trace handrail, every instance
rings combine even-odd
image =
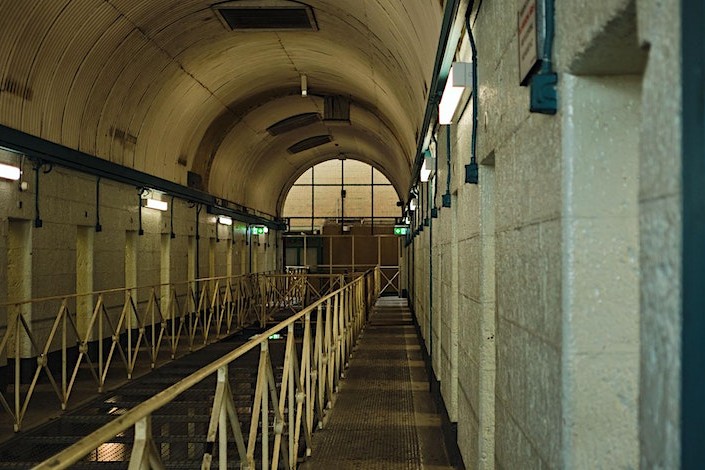
[[[62,410],[66,409],[77,381],[82,373],[95,383],[100,394],[105,388],[109,372],[124,365],[124,379],[130,380],[141,361],[152,368],[166,360],[173,359],[187,351],[193,351],[251,324],[257,323],[265,328],[271,310],[282,309],[300,310],[313,299],[344,284],[344,278],[330,277],[326,283],[316,283],[302,274],[282,275],[270,272],[227,277],[205,278],[169,284],[103,290],[90,293],[48,297],[1,304],[0,309],[7,309],[7,324],[0,332],[0,356],[15,368],[9,384],[11,391],[0,389],[0,412],[5,411],[11,416],[15,432],[20,430],[38,386],[41,373],[45,374]],[[36,364],[29,374],[27,388],[22,383],[21,360],[36,358]],[[39,319],[31,315],[37,311],[57,313]],[[50,364],[50,357],[55,354],[57,364]],[[68,353],[75,348],[76,354]]]
[[[156,284],[141,286],[114,288],[96,291],[81,293],[67,294],[29,299],[0,303],[0,308],[22,305],[30,303],[37,303],[83,297],[91,295],[118,293],[136,289],[145,289],[175,286],[185,286],[194,283],[201,283],[205,282],[232,279],[246,278],[252,276],[268,276],[277,275],[278,273],[274,271],[268,271],[266,272],[252,273],[233,276],[222,276],[206,278],[200,278],[191,280],[169,283]]]
[[[36,470],[55,470],[68,468],[113,437],[135,426],[135,443],[132,450],[130,468],[159,467],[161,463],[156,446],[151,439],[151,414],[171,402],[184,392],[213,374],[219,374],[207,441],[214,444],[216,432],[219,436],[220,469],[227,462],[228,424],[232,427],[241,461],[250,468],[254,468],[254,450],[259,422],[255,422],[257,414],[262,410],[262,468],[269,468],[268,394],[271,396],[275,417],[275,444],[271,468],[276,468],[280,457],[289,463],[288,468],[296,467],[296,444],[302,425],[307,442],[307,455],[310,455],[310,435],[313,425],[313,406],[319,404],[319,427],[323,426],[323,402],[332,407],[332,399],[355,341],[364,326],[367,312],[379,292],[379,269],[371,270],[334,292],[328,294],[304,309],[135,407],[37,466]],[[247,451],[229,390],[226,366],[258,346],[262,348]],[[284,374],[277,399],[268,346],[269,337],[284,330],[288,331],[284,364]],[[300,362],[295,347],[294,324],[303,320],[305,324]],[[289,439],[288,456],[281,444],[284,425],[283,414],[287,402],[289,411],[288,430]],[[313,346],[310,317],[315,310],[317,314],[315,338]],[[207,450],[203,457],[203,468],[209,468],[212,456]]]

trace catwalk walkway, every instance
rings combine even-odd
[[[308,470],[325,469],[345,470],[349,469],[382,470],[411,469],[451,469],[441,430],[441,419],[435,408],[435,402],[430,394],[419,342],[406,301],[401,299],[382,298],[378,301],[376,310],[359,341],[326,426],[314,434],[312,456],[301,468]]]

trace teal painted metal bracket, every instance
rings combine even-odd
[[[447,193],[442,195],[442,207],[446,208],[450,208],[451,206],[451,194],[449,193]]]
[[[543,8],[543,43],[542,50],[541,65],[537,73],[532,77],[530,85],[530,112],[551,115],[556,115],[558,107],[558,96],[557,87],[558,77],[553,69],[552,62],[552,58],[555,29],[555,11],[554,0],[544,0],[541,4]]]
[[[477,163],[474,158],[469,165],[465,165],[466,176],[465,174],[465,182],[469,184],[479,184],[479,167]]]
[[[530,112],[552,115],[557,114],[557,84],[558,78],[557,74],[553,72],[545,73],[540,72],[534,76],[531,82],[530,93]]]

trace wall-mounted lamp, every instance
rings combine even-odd
[[[301,74],[301,96],[305,98],[308,94],[307,80],[307,76],[305,74]]]
[[[219,216],[217,220],[219,224],[227,226],[231,226],[233,225],[233,221],[232,218],[225,216]]]
[[[420,181],[424,183],[428,182],[433,169],[435,164],[433,156],[429,149],[424,152],[423,165],[420,172]]]
[[[10,165],[4,164],[0,164],[0,178],[7,179],[7,180],[16,181],[20,179],[21,173],[20,168]]]
[[[439,106],[439,124],[444,125],[452,124],[453,118],[465,88],[472,86],[472,64],[464,62],[453,62]]]
[[[147,198],[142,200],[142,206],[151,209],[162,211],[168,211],[168,202],[151,198]]]
[[[409,203],[409,210],[411,211],[415,211],[417,208],[417,200],[416,198],[412,198]]]

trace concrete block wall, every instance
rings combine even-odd
[[[555,66],[559,75],[559,111],[555,117],[529,113],[529,90],[518,85],[516,10],[498,2],[483,2],[472,27],[478,44],[479,98],[478,160],[481,165],[479,186],[464,184],[464,167],[470,159],[472,105],[462,101],[451,131],[451,208],[442,208],[430,235],[426,228],[411,245],[416,258],[413,299],[427,349],[433,337],[434,372],[448,413],[458,426],[458,443],[466,468],[674,468],[678,467],[679,306],[680,186],[679,99],[674,71],[679,70],[677,2],[606,0],[597,2],[556,2]],[[446,127],[438,130],[439,194],[446,192]],[[433,238],[433,328],[428,327],[428,252]],[[469,45],[463,37],[456,60],[470,61]]]
[[[682,231],[681,208],[681,111],[682,107],[680,49],[680,1],[637,0],[639,42],[650,51],[642,86],[642,106],[644,110],[639,138],[640,163],[639,206],[641,344],[639,389],[640,393],[639,412],[640,468],[680,468],[680,405],[681,267]]]
[[[103,231],[96,232],[96,177],[54,166],[47,174],[40,172],[39,210],[42,221],[42,228],[34,227],[36,186],[31,164],[25,160],[23,179],[29,183],[28,191],[20,191],[17,182],[0,180],[0,304],[10,301],[77,293],[77,284],[92,285],[92,291],[122,288],[128,284],[140,287],[155,286],[165,282],[187,283],[190,272],[189,245],[195,239],[196,209],[184,201],[174,200],[173,230],[175,238],[171,238],[170,213],[143,208],[142,213],[143,236],[136,235],[139,229],[138,192],[134,187],[106,180],[100,181],[100,223]],[[216,276],[227,276],[228,247],[231,247],[235,275],[247,272],[249,265],[249,251],[244,244],[246,225],[236,222],[233,229],[218,225],[219,242],[215,242],[215,217],[202,210],[199,217],[199,277],[207,277],[211,272]],[[31,313],[33,332],[41,342],[45,338],[61,304],[57,300],[34,307]],[[21,250],[29,256],[30,264],[25,270],[12,268],[13,259],[20,255],[8,247],[9,227],[19,224],[27,229],[27,238],[20,240]],[[254,263],[261,271],[276,269],[276,256],[272,255],[274,247],[265,251],[263,245],[253,250]],[[92,264],[80,244],[91,244],[82,239],[87,232],[92,239]],[[130,267],[128,242],[135,239],[134,273],[129,273]],[[150,289],[137,289],[139,302],[147,301]],[[93,308],[93,300],[83,304],[79,299],[79,307],[87,311]],[[114,294],[105,302],[122,303],[122,296]],[[28,291],[18,290],[13,276],[23,285],[30,286]],[[19,164],[21,157],[4,153],[4,159],[15,159]],[[186,295],[186,283],[179,287],[179,295]],[[4,329],[7,316],[3,313],[0,328]],[[110,311],[116,317],[120,314],[117,307]],[[171,197],[162,196],[172,207]],[[158,290],[157,295],[166,295],[167,291]],[[25,347],[27,357],[34,355]],[[235,243],[227,243],[234,235]],[[271,231],[269,237],[277,236]]]

